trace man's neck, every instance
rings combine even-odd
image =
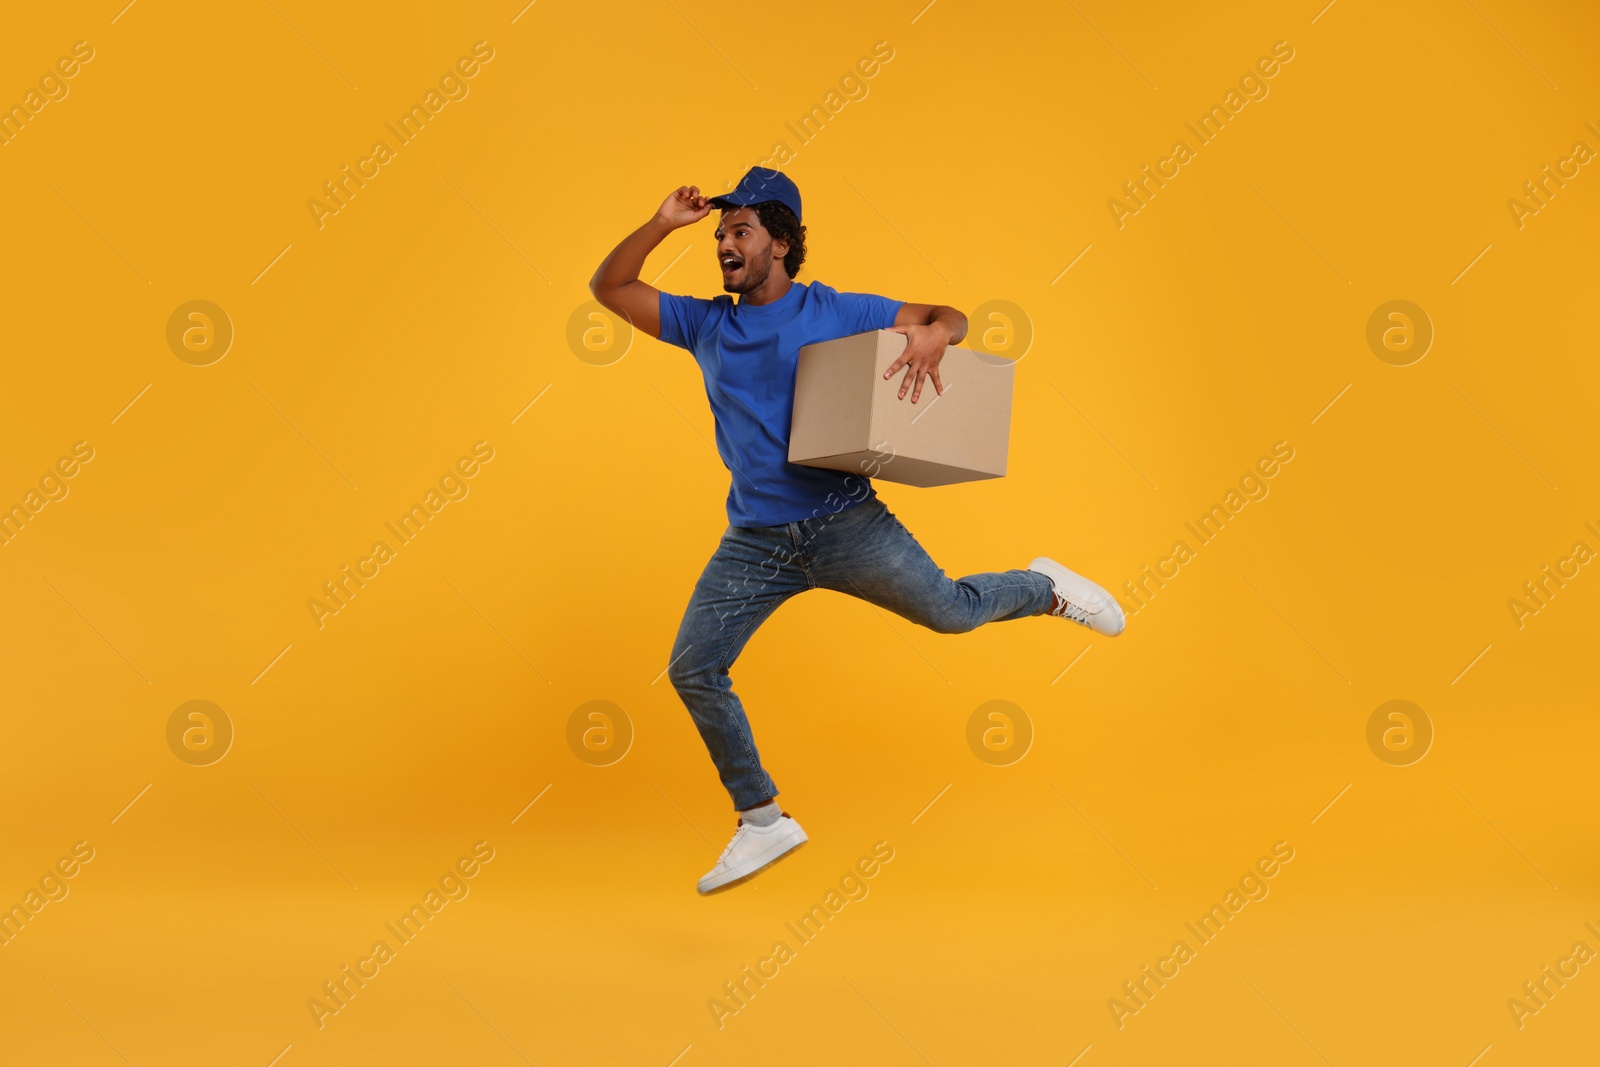
[[[741,295],[740,302],[752,306],[761,306],[775,302],[785,295],[793,283],[787,273],[781,271],[772,273],[759,289]]]

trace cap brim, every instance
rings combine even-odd
[[[720,209],[739,207],[755,206],[764,203],[775,203],[785,208],[791,215],[795,214],[793,209],[788,206],[783,200],[775,197],[751,193],[739,195],[732,194],[710,198],[707,202]]]

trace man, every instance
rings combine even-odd
[[[654,216],[616,246],[594,275],[590,288],[599,303],[630,320],[635,328],[692,352],[702,371],[716,426],[716,446],[733,479],[726,506],[730,525],[693,591],[669,660],[668,675],[694,720],[740,817],[733,838],[697,888],[704,894],[744,881],[808,840],[797,822],[774,801],[778,789],[761,764],[746,715],[727,673],[754,631],[783,601],[809,588],[829,588],[856,596],[941,633],[965,632],[985,623],[1048,613],[1112,637],[1124,630],[1124,614],[1109,592],[1046,557],[1036,558],[1028,568],[949,579],[884,504],[864,475],[789,464],[787,458],[798,352],[802,346],[878,329],[902,333],[908,343],[884,378],[906,370],[897,397],[917,404],[926,381],[942,393],[938,367],[946,347],[965,337],[967,318],[952,307],[908,303],[793,281],[807,255],[799,190],[781,171],[752,168],[730,194],[707,198],[693,185],[671,193]],[[670,232],[703,219],[720,208],[716,251],[726,295],[707,300],[664,294],[638,279],[647,256]]]

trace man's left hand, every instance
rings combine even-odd
[[[925,377],[931,379],[937,394],[942,394],[943,389],[937,368],[951,339],[950,328],[939,321],[930,324],[896,326],[889,328],[894,332],[903,334],[907,339],[906,349],[884,374],[886,380],[905,367],[906,373],[898,394],[898,399],[904,399],[910,389],[912,403],[917,403]]]

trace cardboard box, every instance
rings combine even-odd
[[[953,346],[947,348],[939,367],[944,393],[939,395],[925,377],[919,403],[897,398],[905,368],[886,381],[882,375],[905,350],[905,336],[882,329],[805,347],[799,351],[788,460],[795,464],[853,472],[880,479],[923,487],[1000,477],[1006,473],[1015,361]]]

